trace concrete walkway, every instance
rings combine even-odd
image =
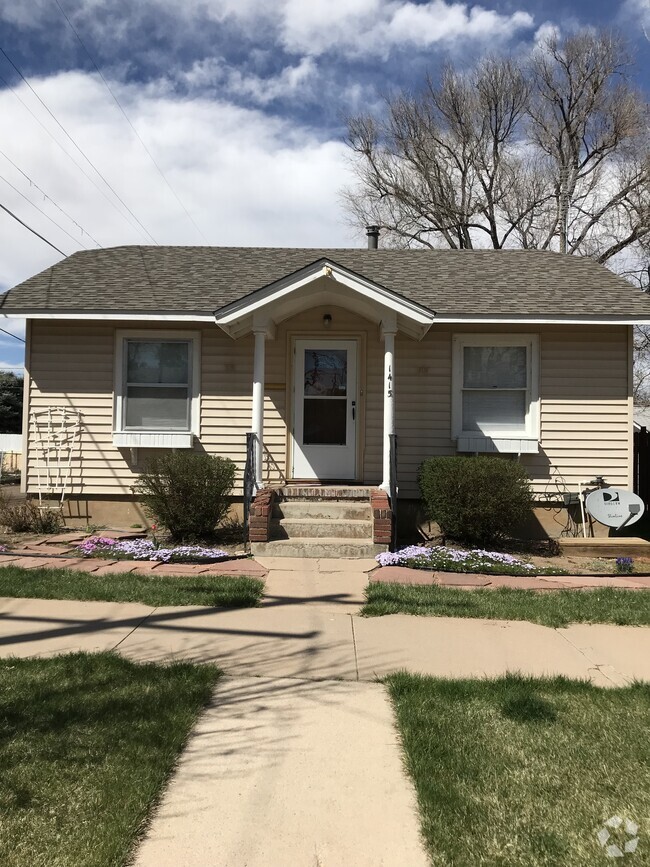
[[[227,672],[191,740],[137,857],[137,867],[160,865],[235,867],[374,865],[419,867],[427,863],[419,840],[413,790],[404,773],[386,692],[376,679],[399,669],[447,677],[499,676],[509,671],[587,679],[600,686],[624,685],[636,678],[650,681],[650,628],[597,625],[553,629],[525,622],[409,617],[360,618],[357,614],[373,561],[289,560],[259,558],[260,568],[268,571],[266,597],[259,608],[228,611],[199,607],[152,608],[145,605],[0,598],[0,656],[48,655],[76,650],[115,650],[136,661],[184,659],[218,664]]]
[[[215,700],[196,728],[135,861],[136,867],[229,867],[382,867],[424,867],[429,864],[419,839],[416,805],[412,788],[404,774],[392,712],[382,685],[279,678],[225,678],[216,692]]]

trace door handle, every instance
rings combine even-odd
[[[352,420],[355,421],[356,415],[356,401],[352,401],[351,403],[352,407]]]

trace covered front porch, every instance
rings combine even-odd
[[[395,353],[396,335],[400,332],[414,340],[422,340],[433,322],[433,313],[327,260],[320,260],[298,272],[273,283],[216,312],[216,323],[236,341],[253,335],[252,410],[247,471],[255,492],[276,480],[282,483],[341,483],[377,486],[389,493],[397,483],[391,468],[391,445],[394,441],[396,404],[395,369],[399,362]],[[278,429],[285,427],[284,455]]]

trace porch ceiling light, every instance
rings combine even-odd
[[[330,328],[332,321],[332,315],[329,313],[325,313],[323,316],[323,327],[327,329]]]

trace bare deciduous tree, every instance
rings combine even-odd
[[[428,79],[424,92],[417,97],[404,95],[387,100],[385,117],[359,116],[348,120],[348,142],[353,152],[358,184],[344,194],[354,219],[361,224],[381,225],[390,243],[399,246],[418,245],[464,249],[480,246],[552,249],[594,257],[605,263],[640,244],[650,234],[650,167],[646,105],[623,75],[630,61],[623,41],[611,34],[588,31],[561,40],[552,34],[537,48],[526,65],[504,58],[486,58],[468,73],[447,67],[437,83]]]

